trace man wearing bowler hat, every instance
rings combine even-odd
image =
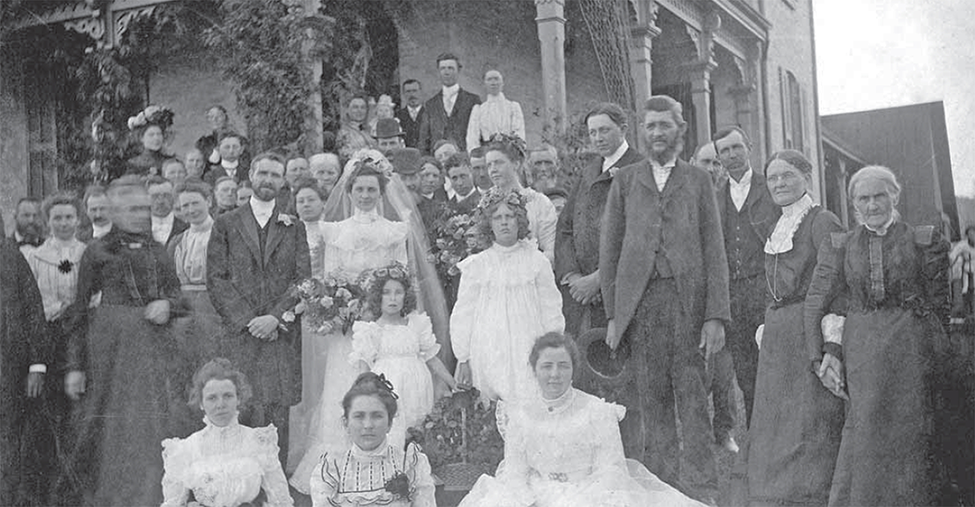
[[[376,138],[378,147],[380,151],[386,154],[393,148],[405,148],[404,139],[405,134],[402,129],[398,120],[389,118],[378,119],[376,126]]]
[[[409,189],[414,202],[417,202],[419,187],[419,183],[420,161],[421,157],[419,149],[414,148],[392,148],[385,154],[393,167],[394,172],[399,175],[405,186]]]

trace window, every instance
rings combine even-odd
[[[779,72],[782,103],[782,126],[784,138],[784,148],[793,149],[805,153],[806,148],[804,127],[805,123],[804,98],[805,93],[792,71],[785,71],[780,68]]]

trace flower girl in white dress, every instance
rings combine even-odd
[[[374,322],[358,321],[353,326],[353,350],[348,359],[362,372],[371,371],[384,375],[397,389],[399,397],[398,416],[394,419],[389,435],[389,443],[395,447],[402,448],[405,442],[407,428],[420,424],[433,408],[434,392],[431,373],[445,382],[452,389],[456,386],[453,378],[437,355],[440,349],[433,334],[431,321],[426,314],[416,312],[416,296],[410,274],[405,266],[398,263],[372,271],[368,289],[369,308],[381,316]]]

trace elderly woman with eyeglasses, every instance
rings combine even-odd
[[[896,210],[901,188],[892,170],[870,165],[853,174],[847,188],[861,224],[847,234],[833,234],[820,247],[818,262],[805,303],[804,322],[808,359],[825,387],[836,394],[847,393],[850,399],[829,499],[830,506],[943,505],[944,476],[937,454],[936,408],[948,343],[945,331],[950,307],[948,295],[949,245],[936,226],[914,226],[904,222]],[[824,340],[821,322],[829,306],[838,297],[848,298],[848,308],[839,341]]]

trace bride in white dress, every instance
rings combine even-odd
[[[363,272],[398,262],[408,266],[418,276],[420,293],[418,306],[430,315],[436,336],[442,347],[449,344],[446,333],[446,306],[435,272],[426,260],[426,242],[419,217],[404,185],[392,172],[392,165],[376,150],[362,150],[353,156],[325,207],[324,220],[319,223],[321,242],[312,255],[320,255],[321,270],[313,275],[320,277],[330,274],[340,274],[353,281]],[[354,382],[359,371],[348,361],[352,348],[351,334],[338,328],[315,338],[324,341],[324,382],[317,387],[322,392],[311,420],[306,450],[289,482],[299,491],[307,495],[312,471],[325,451],[348,446],[348,441],[342,425],[342,397]]]
[[[507,427],[503,462],[499,466],[495,477],[482,476],[458,507],[704,507],[656,477],[636,461],[625,459],[618,424],[625,414],[624,407],[607,402],[571,387],[572,371],[579,362],[578,349],[573,341],[558,333],[549,333],[537,339],[528,359],[542,394],[541,399],[521,405],[512,411]]]

